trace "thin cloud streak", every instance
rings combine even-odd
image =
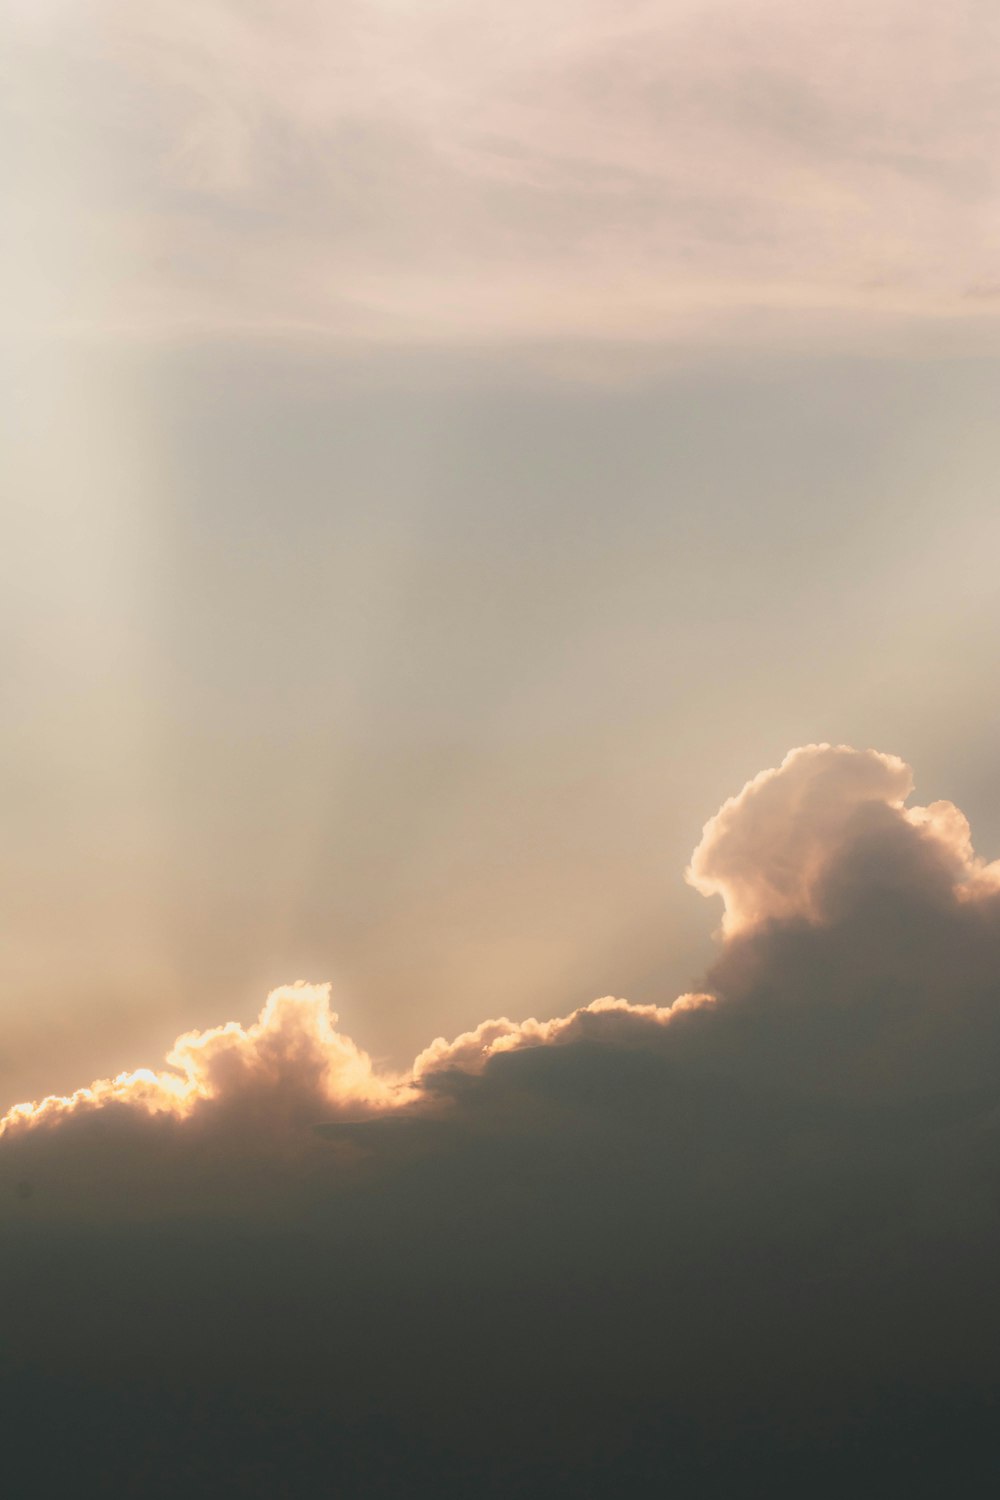
[[[129,6],[102,0],[86,30],[57,15],[47,19],[45,46],[61,69],[60,109],[73,133],[115,167],[91,202],[71,210],[86,217],[92,265],[82,267],[77,326],[189,340],[238,333],[297,340],[317,336],[350,345],[577,339],[678,340],[752,330],[756,319],[808,318],[834,337],[845,313],[891,326],[950,320],[973,329],[991,318],[999,121],[995,105],[996,11],[973,0],[951,7],[891,0],[821,11],[775,0],[747,9],[736,3],[535,4],[415,7],[373,0],[343,6],[206,4]],[[37,67],[37,25],[21,17],[12,38],[27,62]],[[43,128],[19,94],[14,105],[28,139],[43,138]],[[105,275],[113,247],[127,246],[125,277]]]

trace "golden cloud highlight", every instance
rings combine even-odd
[[[13,1127],[55,1123],[67,1115],[97,1110],[112,1104],[123,1105],[143,1113],[187,1118],[203,1103],[257,1087],[272,1088],[290,1079],[332,1105],[354,1105],[361,1109],[385,1109],[411,1096],[404,1082],[393,1075],[376,1076],[369,1056],[334,1028],[338,1017],[330,1008],[330,985],[300,982],[272,990],[256,1022],[246,1028],[232,1021],[203,1032],[193,1031],[180,1036],[166,1057],[166,1071],[140,1069],[96,1082],[67,1096],[49,1096],[37,1102],[16,1104],[0,1121],[0,1132]]]
[[[188,1119],[201,1105],[257,1090],[271,1091],[289,1086],[314,1099],[316,1110],[386,1113],[414,1102],[430,1075],[455,1069],[475,1075],[496,1055],[523,1048],[571,1042],[585,1036],[603,1039],[609,1029],[601,1023],[624,1018],[663,1027],[680,1013],[714,1002],[710,995],[683,995],[670,1006],[638,1005],[610,997],[599,999],[561,1018],[515,1022],[505,1017],[488,1020],[451,1041],[439,1037],[418,1055],[409,1074],[376,1073],[369,1056],[335,1029],[337,1014],[330,1009],[330,985],[299,982],[272,991],[256,1023],[246,1028],[232,1021],[206,1031],[183,1033],[167,1055],[165,1072],[144,1068],[95,1082],[69,1095],[16,1104],[0,1120],[0,1135],[15,1128],[57,1124],[64,1118],[116,1105],[147,1115]]]
[[[418,1055],[413,1066],[413,1080],[419,1082],[435,1072],[454,1068],[471,1073],[480,1073],[490,1059],[502,1053],[533,1046],[565,1044],[585,1038],[606,1040],[614,1030],[601,1022],[614,1022],[624,1018],[663,1027],[680,1014],[715,1003],[713,995],[692,993],[681,996],[669,1006],[635,1005],[623,999],[604,997],[574,1011],[569,1016],[543,1021],[531,1018],[519,1023],[504,1017],[485,1021],[476,1028],[450,1041],[440,1037]]]
[[[269,1122],[295,1134],[328,1117],[340,1120],[386,1114],[429,1100],[446,1073],[481,1074],[503,1053],[589,1041],[608,1047],[631,1043],[647,1028],[661,1029],[690,1012],[733,1003],[724,970],[743,939],[774,924],[803,923],[818,928],[839,919],[845,891],[868,902],[872,879],[896,890],[926,889],[953,906],[988,901],[1000,891],[1000,862],[988,864],[974,854],[967,820],[950,801],[905,808],[914,783],[909,766],[895,756],[820,743],[792,750],[781,764],[758,774],[707,823],[685,876],[702,894],[722,896],[724,954],[709,982],[718,993],[686,993],[667,1006],[639,1005],[606,996],[563,1016],[547,1020],[492,1018],[451,1040],[439,1037],[420,1053],[407,1073],[381,1072],[351,1039],[337,1031],[328,985],[300,982],[273,990],[256,1022],[246,1028],[235,1021],[178,1037],[161,1070],[140,1069],[97,1081],[70,1094],[15,1105],[0,1121],[0,1133],[30,1130],[115,1107],[133,1118],[158,1117],[178,1121],[217,1118],[220,1110],[250,1111],[255,1123],[248,1133],[266,1145]]]

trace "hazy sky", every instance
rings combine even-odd
[[[0,564],[0,1289],[0,1468],[13,1496],[145,1500],[707,1500],[958,1500],[997,1493],[996,1393],[1000,1388],[1000,708],[999,704],[1000,6],[984,0],[2,0],[4,422]]]
[[[796,744],[828,740],[898,752],[918,766],[921,798],[952,797],[969,812],[986,855],[1000,850],[991,779],[996,758],[997,506],[998,11],[991,3],[579,3],[164,3],[28,0],[7,5],[5,315],[10,366],[3,580],[5,941],[0,972],[0,1092],[8,1104],[158,1057],[181,1028],[252,1016],[275,983],[329,979],[352,1036],[393,1063],[492,1014],[555,1016],[608,992],[659,1004],[695,981],[709,959],[712,919],[681,876],[704,821],[745,779]]]

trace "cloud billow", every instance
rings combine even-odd
[[[142,1073],[8,1114],[0,1147],[4,1281],[19,1288],[4,1320],[0,1379],[20,1432],[13,1461],[54,1490],[75,1465],[101,1461],[116,1492],[263,1495],[704,1495],[721,1486],[757,1496],[978,1492],[993,1471],[998,1320],[993,1285],[1000,1240],[1000,878],[974,855],[964,819],[949,803],[909,808],[910,771],[892,756],[811,745],[751,782],[710,821],[690,866],[691,881],[726,904],[721,951],[700,992],[661,1007],[600,1000],[558,1021],[490,1021],[453,1042],[435,1041],[403,1076],[386,1076],[334,1029],[324,988],[293,985],[272,997],[258,1023],[181,1038],[163,1074]],[[56,1410],[68,1436],[57,1452],[38,1437]]]

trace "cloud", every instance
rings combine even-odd
[[[565,1017],[540,1022],[534,1018],[518,1023],[505,1017],[481,1023],[476,1029],[450,1041],[440,1038],[419,1054],[413,1066],[414,1082],[426,1084],[437,1073],[456,1069],[466,1073],[481,1074],[492,1059],[503,1053],[528,1047],[569,1045],[585,1039],[613,1043],[622,1025],[637,1024],[660,1028],[688,1010],[714,1003],[711,995],[689,994],[680,997],[669,1006],[633,1005],[624,1000],[607,997],[597,1000]]]
[[[945,8],[907,0],[806,9],[787,0],[665,4],[555,1],[467,7],[365,0],[349,5],[203,3],[132,6],[101,0],[86,28],[73,15],[46,14],[44,50],[31,16],[18,23],[17,118],[44,170],[25,179],[29,239],[40,216],[83,218],[85,250],[60,275],[75,286],[78,321],[155,335],[321,337],[351,345],[473,343],[503,339],[687,340],[797,320],[819,321],[831,338],[853,312],[857,338],[872,338],[872,322],[979,321],[985,314],[968,292],[991,281],[997,135],[992,70],[997,18],[976,0]],[[93,183],[85,205],[48,151],[46,120],[56,115]]]
[[[726,907],[720,953],[700,992],[660,1006],[601,999],[557,1020],[495,1020],[427,1048],[404,1076],[385,1075],[335,1028],[325,987],[295,986],[274,993],[255,1026],[230,1025],[180,1039],[161,1073],[135,1074],[7,1115],[0,1145],[0,1274],[15,1288],[2,1328],[0,1387],[22,1436],[57,1414],[67,1436],[58,1450],[18,1446],[12,1465],[35,1463],[35,1493],[86,1461],[104,1424],[117,1435],[98,1455],[122,1493],[216,1493],[238,1473],[240,1495],[589,1495],[709,1494],[741,1484],[760,1496],[976,1492],[992,1473],[1000,1341],[994,1286],[1000,1227],[1000,879],[974,852],[964,818],[950,803],[910,806],[911,771],[895,757],[825,745],[804,747],[753,780],[706,825],[690,878]]]
[[[142,1069],[95,1082],[69,1096],[49,1096],[39,1102],[14,1106],[0,1121],[0,1129],[54,1125],[67,1116],[118,1107],[155,1116],[162,1114],[184,1119],[230,1095],[251,1094],[278,1099],[291,1092],[309,1099],[313,1108],[348,1106],[382,1109],[394,1103],[395,1080],[377,1078],[367,1055],[333,1029],[338,1018],[329,1008],[330,986],[300,982],[273,990],[256,1023],[245,1029],[233,1021],[204,1032],[188,1032],[179,1037],[167,1055],[165,1071]]]
[[[904,807],[914,785],[910,768],[896,756],[819,744],[791,751],[780,767],[760,772],[708,822],[687,871],[688,881],[705,896],[721,895],[724,902],[723,932],[730,937],[768,923],[803,918],[819,924],[827,917],[838,869],[863,847],[873,856],[892,850],[896,859],[884,867],[885,878],[905,883],[920,869],[928,880],[937,876],[958,900],[991,897],[1000,887],[1000,862],[990,866],[974,855],[968,822],[954,805],[942,800],[925,807]],[[864,872],[854,867],[851,874],[858,879]]]
[[[868,804],[900,809],[913,788],[909,768],[896,757],[823,745],[793,750],[779,768],[763,771],[707,823],[686,875],[692,885],[704,895],[722,895],[725,908],[723,928],[729,936],[766,921],[819,916],[816,903],[826,869],[837,857],[856,814]]]

